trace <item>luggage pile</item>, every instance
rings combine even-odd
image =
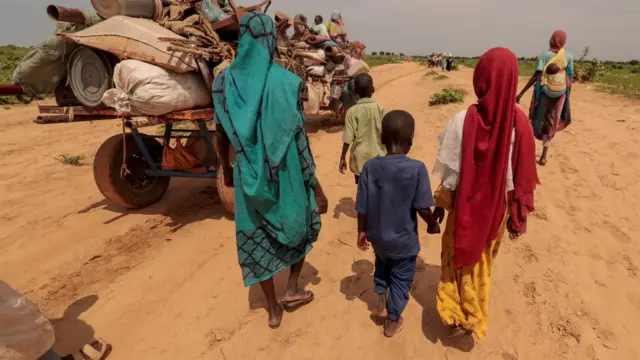
[[[365,45],[357,40],[347,44],[338,44],[328,37],[319,36],[310,31],[305,15],[297,14],[293,19],[280,12],[276,12],[275,18],[278,34],[278,62],[285,68],[297,74],[306,81],[306,99],[304,109],[306,115],[316,115],[322,110],[330,110],[335,111],[341,108],[341,98],[344,87],[349,80],[361,73],[369,73],[369,67],[363,59]],[[293,36],[288,36],[288,30],[293,26]]]
[[[58,106],[83,106],[89,108],[111,107],[126,115],[161,115],[177,111],[212,107],[211,90],[213,78],[233,61],[238,43],[240,17],[252,10],[267,11],[271,0],[246,8],[236,6],[233,0],[90,0],[95,10],[91,12],[64,8],[52,5],[47,8],[48,15],[57,21],[55,33],[26,56],[14,72],[13,81],[23,88],[22,102],[28,102],[40,95],[55,94]],[[370,70],[362,59],[364,44],[357,42],[341,46],[330,40],[310,33],[305,16],[298,15],[292,20],[286,15],[276,11],[275,19],[278,31],[278,50],[276,62],[305,80],[307,84],[305,110],[308,114],[317,114],[322,108],[331,107],[334,111],[340,108],[340,96],[344,85],[351,77]],[[294,34],[290,37],[287,32],[293,25]]]

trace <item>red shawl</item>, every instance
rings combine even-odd
[[[567,33],[563,30],[556,30],[552,35],[550,39],[550,50],[556,53],[565,46],[567,38]]]
[[[535,147],[532,127],[525,114],[516,107],[516,95],[518,82],[518,64],[515,54],[506,48],[493,48],[483,55],[478,62],[473,75],[474,90],[478,98],[477,104],[469,107],[465,120],[463,131],[460,180],[456,191],[455,220],[454,262],[457,267],[474,265],[479,261],[486,244],[497,238],[500,227],[503,221],[507,204],[506,193],[506,178],[512,131],[515,127],[516,132],[512,162],[515,191],[510,194],[509,204],[511,223],[518,233],[523,233],[526,228],[526,217],[529,211],[533,210],[533,191],[538,181],[535,160]]]

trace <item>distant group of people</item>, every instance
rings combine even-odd
[[[373,78],[365,74],[358,75],[353,82],[357,103],[347,111],[339,169],[344,174],[349,166],[356,184],[357,245],[362,251],[372,247],[375,254],[375,291],[379,296],[379,304],[373,315],[385,317],[384,335],[393,336],[402,329],[402,313],[408,301],[419,250],[418,217],[425,221],[430,234],[441,233],[440,224],[449,213],[442,239],[441,279],[437,289],[437,311],[454,336],[474,334],[482,339],[487,332],[491,270],[504,234],[516,239],[526,231],[527,216],[534,208],[534,189],[539,182],[536,167],[534,136],[540,136],[526,115],[517,106],[518,62],[514,53],[505,48],[493,48],[483,55],[475,68],[473,82],[477,103],[452,117],[440,136],[440,147],[432,173],[440,179],[438,189],[432,194],[427,168],[423,162],[407,156],[413,144],[415,121],[411,114],[402,110],[388,111],[372,99],[374,92]],[[268,301],[269,327],[280,327],[284,308],[307,304],[315,298],[313,292],[299,288],[298,280],[305,258],[318,238],[321,228],[321,215],[327,211],[328,201],[316,175],[315,165],[304,126],[299,97],[300,79],[273,64],[272,22],[266,15],[254,12],[243,18],[239,52],[235,62],[216,79],[213,92],[216,115],[218,137],[216,141],[225,182],[235,189],[236,229],[239,261],[245,286],[259,283]],[[550,53],[541,58],[542,69],[534,76],[541,91],[534,96],[536,102],[550,103],[549,90],[560,90],[561,73],[570,85],[569,55],[563,50],[564,40],[554,33]],[[291,271],[284,295],[279,302],[276,297],[273,276],[287,267]],[[545,106],[542,129],[560,129],[547,121],[556,121]],[[230,161],[229,144],[235,149],[235,159]]]
[[[451,71],[453,67],[453,56],[450,52],[449,54],[443,53],[432,53],[427,59],[428,67],[432,68],[435,67],[440,67],[442,71]]]

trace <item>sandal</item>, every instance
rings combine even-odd
[[[294,300],[287,300],[283,299],[281,300],[281,304],[286,308],[290,308],[298,306],[304,305],[314,300],[314,293],[309,290],[305,290],[302,298]]]
[[[112,347],[102,339],[98,338],[85,345],[82,349],[75,353],[71,354],[74,360],[101,360],[105,359],[107,355],[111,348]]]
[[[450,331],[449,338],[457,338],[465,336],[469,336],[473,334],[473,332],[464,328],[460,326],[454,326],[450,328]]]

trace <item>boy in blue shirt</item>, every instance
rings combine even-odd
[[[415,123],[413,118],[407,111],[395,110],[385,115],[382,122],[382,142],[387,150],[387,155],[373,158],[366,162],[360,175],[357,194],[356,207],[358,214],[358,248],[364,251],[372,244],[375,254],[375,291],[379,298],[378,308],[374,315],[385,317],[384,336],[391,337],[401,330],[403,321],[401,314],[406,306],[409,298],[409,293],[414,277],[417,256],[420,249],[418,237],[417,214],[428,224],[427,232],[431,234],[441,233],[439,225],[430,209],[434,204],[427,168],[423,162],[406,157],[412,145]]]

